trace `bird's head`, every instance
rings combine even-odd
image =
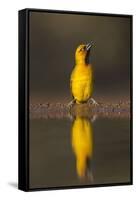
[[[89,44],[80,44],[77,48],[75,54],[76,63],[88,63],[89,61],[89,56],[90,50],[92,46],[92,43],[87,43]]]

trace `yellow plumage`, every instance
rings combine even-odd
[[[77,116],[72,126],[72,144],[73,150],[75,154],[76,158],[76,164],[77,172],[79,176],[79,177],[83,177],[86,175],[87,165],[87,160],[90,159],[91,159],[93,151],[93,131],[91,122],[86,118],[80,117]]]
[[[93,74],[92,67],[88,62],[89,53],[90,47],[88,51],[87,49],[87,45],[79,45],[76,51],[75,55],[75,59],[76,63],[74,68],[71,74],[70,83],[71,87],[71,91],[76,103],[82,103],[88,101],[92,94],[93,90]]]

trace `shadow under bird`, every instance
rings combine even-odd
[[[89,62],[89,58],[90,52],[92,45],[92,43],[90,43],[86,45],[84,44],[80,44],[77,48],[75,54],[75,66],[71,74],[70,81],[70,87],[73,98],[73,100],[67,105],[70,106],[71,106],[76,103],[76,104],[87,103],[90,99],[94,105],[98,103],[92,98],[93,88],[93,83],[94,77],[92,65]]]

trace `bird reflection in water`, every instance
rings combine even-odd
[[[77,115],[74,120],[72,126],[72,146],[76,159],[76,169],[78,177],[84,179],[90,179],[93,183],[93,177],[91,167],[91,161],[93,153],[93,130],[92,123],[95,119],[95,117],[91,119],[93,120],[91,121],[89,118],[80,116]]]

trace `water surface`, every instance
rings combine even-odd
[[[94,121],[87,118],[76,117],[72,121],[68,119],[30,119],[30,148],[29,152],[30,156],[30,188],[41,188],[52,187],[71,186],[116,183],[125,183],[130,181],[130,121],[126,118],[116,118],[112,119],[106,118],[98,118]]]

